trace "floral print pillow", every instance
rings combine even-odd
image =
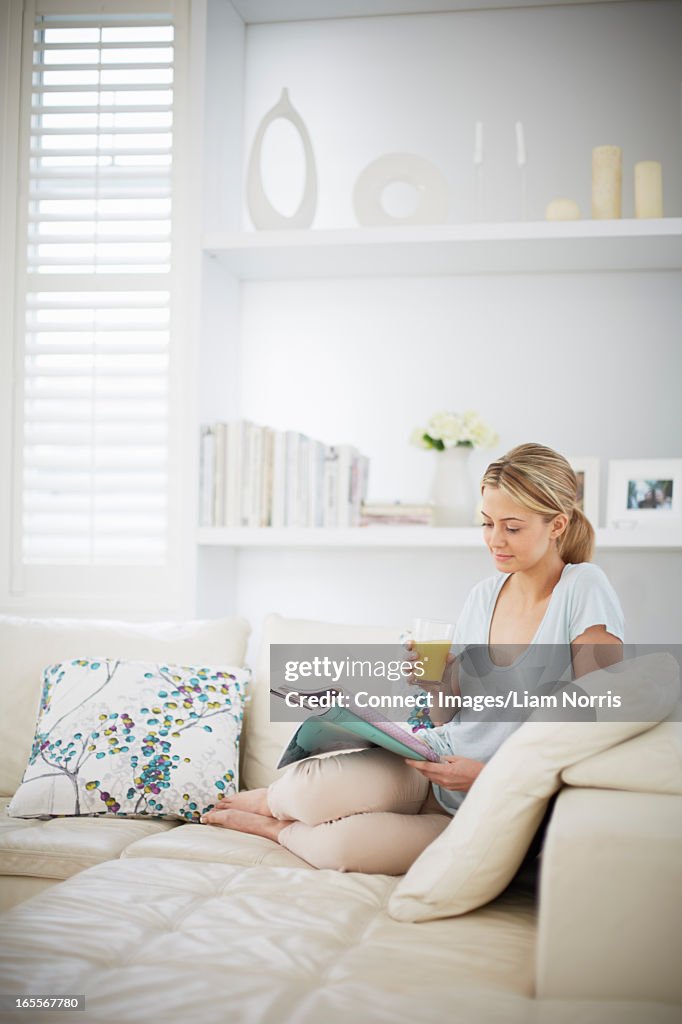
[[[101,815],[124,817],[149,816],[197,821],[221,796],[237,790],[239,744],[249,669],[227,667],[191,667],[102,658],[76,660],[49,666],[44,670],[42,695],[33,746],[23,779],[7,810],[14,817]]]

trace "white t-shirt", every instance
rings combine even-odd
[[[624,640],[624,618],[617,595],[602,569],[592,563],[568,564],[564,568],[551,596],[543,618],[530,644],[509,668],[495,665],[487,655],[491,621],[498,596],[509,575],[500,573],[481,582],[470,592],[457,622],[452,651],[459,656],[459,683],[462,694],[505,692],[511,687],[519,689],[528,686],[541,689],[543,685],[572,679],[571,643],[591,626],[605,625],[606,631]],[[464,708],[445,725],[422,732],[420,737],[440,755],[458,755],[485,762],[522,723],[515,712],[512,720],[506,720],[497,709],[485,714]],[[461,804],[466,794],[433,786],[438,802],[450,813],[454,813]]]

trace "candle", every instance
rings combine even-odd
[[[483,161],[483,125],[481,121],[477,121],[475,125],[474,152],[473,160],[475,165],[480,166]]]
[[[607,145],[594,148],[592,152],[592,218],[597,219],[607,219],[620,218],[621,214],[622,160],[622,152],[619,146]]]
[[[662,176],[662,168],[660,163],[655,161],[643,161],[635,164],[635,217],[640,218],[659,218],[663,216]]]
[[[578,205],[574,200],[567,198],[556,198],[548,203],[545,213],[546,220],[551,221],[563,221],[580,219],[580,209]]]
[[[522,122],[518,121],[515,124],[517,160],[517,165],[522,168],[526,163],[526,150],[525,145],[524,130]]]

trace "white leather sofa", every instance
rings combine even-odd
[[[0,1021],[27,1020],[26,1010],[12,1010],[8,995],[85,994],[87,1015],[60,1010],[59,1020],[212,1024],[221,1021],[278,1024],[318,1022],[503,1022],[635,1024],[678,1021],[682,991],[679,952],[682,947],[682,740],[675,716],[644,734],[568,769],[549,817],[537,877],[531,860],[499,897],[469,914],[414,924],[393,920],[386,907],[399,878],[316,870],[271,841],[215,828],[163,821],[79,818],[42,821],[9,818],[4,811],[21,776],[31,745],[43,666],[70,657],[116,656],[222,664],[241,664],[249,631],[245,621],[230,620],[173,627],[26,621],[0,616],[0,808]],[[337,626],[269,617],[242,739],[242,787],[253,788],[276,777],[274,765],[292,726],[268,722],[268,642],[379,642],[395,639],[395,630]]]

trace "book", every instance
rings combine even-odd
[[[357,472],[357,457],[359,453],[355,447],[347,444],[336,445],[338,456],[337,472],[338,476],[337,491],[337,508],[336,525],[343,527],[355,525],[352,520],[353,508],[353,487]]]
[[[360,525],[364,526],[379,525],[421,525],[428,526],[432,523],[433,509],[431,505],[392,503],[363,503],[360,510]]]
[[[325,452],[323,479],[323,517],[322,526],[327,527],[337,527],[338,464],[338,450],[333,446],[327,446]]]
[[[279,759],[277,768],[282,768],[301,760],[320,754],[378,746],[404,757],[419,760],[438,762],[440,757],[416,736],[395,722],[387,721],[371,709],[357,708],[353,710],[336,704],[321,713],[312,714],[297,727]],[[343,696],[343,690],[332,688],[299,695],[303,706],[307,697],[333,699],[334,695]],[[285,687],[281,689],[271,688],[270,693],[284,700],[289,690]]]
[[[312,527],[323,527],[324,499],[324,473],[326,445],[320,441],[312,440],[309,467],[308,506],[308,525]]]
[[[298,486],[299,464],[299,434],[292,430],[285,432],[285,471],[284,475],[285,487],[285,497],[284,526],[289,527],[294,527],[298,525]]]
[[[215,438],[214,442],[215,464],[213,496],[213,525],[220,527],[225,526],[225,469],[226,447],[226,424],[217,422],[214,427]]]
[[[263,427],[263,451],[261,472],[262,476],[262,482],[259,526],[266,527],[273,525],[272,520],[274,473],[274,454],[275,432],[272,428]]]
[[[209,527],[214,525],[214,512],[215,432],[213,426],[206,425],[201,427],[200,452],[200,498],[199,521],[201,527]]]
[[[247,422],[242,420],[231,421],[227,426],[225,486],[225,525],[234,528],[242,525],[241,510],[241,495],[244,455],[247,433]]]
[[[389,502],[378,502],[368,503],[363,501],[362,506],[362,514],[367,516],[372,515],[386,517],[392,516],[399,518],[407,516],[413,517],[422,516],[430,516],[434,507],[430,504],[423,504],[403,503],[399,501]]]
[[[285,514],[286,482],[285,478],[286,466],[286,434],[281,431],[275,431],[273,441],[273,451],[272,504],[270,526],[281,529],[285,524]]]
[[[261,526],[261,508],[263,492],[263,454],[264,428],[256,424],[249,424],[249,451],[248,492],[245,497],[246,506],[243,518],[247,527],[256,528]]]
[[[308,501],[311,454],[311,440],[307,435],[299,434],[298,453],[297,486],[296,513],[296,526],[306,528],[310,526],[309,517],[309,505]]]

